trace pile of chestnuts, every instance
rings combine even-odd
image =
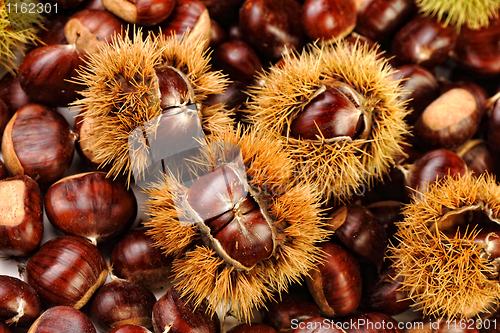
[[[500,220],[500,140],[500,2],[496,0],[133,0],[0,0],[0,333],[275,333],[280,332],[415,333],[424,331],[490,333],[500,332]]]

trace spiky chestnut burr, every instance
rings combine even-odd
[[[44,20],[43,16],[37,10],[33,13],[21,12],[21,5],[28,7],[32,4],[36,6],[37,2],[33,0],[24,1],[18,0],[8,0],[0,2],[0,68],[4,67],[11,70],[17,68],[16,60],[16,52],[24,50],[26,44],[32,44],[39,40],[36,35],[38,27],[40,27]]]
[[[498,16],[498,12],[500,8],[500,3],[496,0],[476,0],[466,1],[444,0],[414,0],[421,13],[437,17],[438,20],[443,22],[445,26],[449,24],[454,25],[458,30],[463,25],[475,30],[488,26],[489,20]]]
[[[245,166],[248,183],[241,179],[242,174],[235,169],[232,162],[215,168],[215,172],[201,176],[189,189],[170,183],[168,192],[165,182],[159,182],[145,190],[149,196],[147,203],[147,214],[151,216],[145,224],[157,246],[167,255],[177,256],[173,263],[173,279],[182,296],[193,300],[198,306],[205,299],[209,299],[208,312],[224,314],[228,311],[241,320],[250,322],[252,308],[263,306],[273,292],[283,292],[293,282],[300,281],[323,255],[316,244],[326,238],[328,234],[319,216],[320,198],[319,192],[303,182],[292,184],[292,175],[294,164],[281,144],[263,132],[226,129],[213,135],[211,144],[218,142],[238,145]],[[218,175],[221,170],[231,181],[224,185],[224,181]],[[241,195],[241,187],[246,187],[248,195]],[[215,212],[217,217],[211,219],[203,218]],[[226,186],[231,186],[229,201]]]
[[[388,172],[397,155],[404,154],[400,145],[408,130],[403,118],[407,115],[404,102],[399,99],[402,92],[398,80],[390,79],[394,72],[386,60],[379,57],[378,50],[358,42],[353,45],[341,41],[335,45],[320,47],[314,46],[300,54],[288,53],[282,63],[259,76],[259,86],[249,88],[248,120],[260,129],[271,132],[278,139],[282,140],[291,156],[298,164],[297,176],[306,178],[321,188],[325,197],[343,201],[360,188],[368,186]]]
[[[482,175],[477,178],[468,173],[458,177],[446,177],[421,192],[419,198],[415,197],[403,210],[404,220],[400,224],[396,236],[400,241],[400,245],[391,249],[398,276],[404,278],[401,282],[409,297],[415,301],[415,307],[422,310],[425,315],[449,318],[470,318],[485,312],[490,312],[500,303],[499,260],[495,253],[497,246],[494,242],[498,235],[500,212],[500,187],[490,175]],[[481,213],[486,215],[489,221],[479,222]]]
[[[133,169],[135,177],[143,173],[150,149],[146,143],[141,144],[140,140],[131,140],[137,144],[129,148],[129,141],[135,130],[151,120],[163,115],[175,109],[182,118],[167,131],[174,137],[178,131],[192,125],[196,126],[199,117],[203,130],[207,133],[218,130],[232,122],[222,104],[208,107],[203,104],[209,95],[222,93],[228,82],[221,72],[210,71],[208,54],[205,50],[203,41],[187,42],[174,36],[167,38],[150,34],[144,40],[141,30],[134,32],[132,39],[126,33],[124,37],[113,37],[112,43],[104,45],[97,52],[90,55],[85,67],[79,71],[79,75],[75,80],[87,87],[80,94],[84,97],[72,104],[81,108],[82,121],[91,124],[85,137],[80,137],[80,142],[91,154],[100,167],[110,166],[108,176],[117,177],[124,174],[130,184]],[[157,126],[148,126],[143,134],[154,136],[157,131]],[[191,113],[186,107],[190,104],[196,104],[197,112]]]

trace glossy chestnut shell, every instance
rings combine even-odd
[[[25,280],[36,290],[45,306],[54,306],[59,305],[70,306],[78,309],[84,306],[97,289],[103,284],[107,277],[107,264],[97,247],[82,237],[72,236],[62,236],[51,239],[47,242],[26,262]]]

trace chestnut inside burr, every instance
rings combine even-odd
[[[189,189],[184,199],[188,209],[192,214],[207,242],[227,261],[239,269],[248,269],[273,254],[275,237],[271,221],[262,208],[260,201],[251,191],[249,187],[235,170],[225,164],[217,168],[212,172],[200,177]]]
[[[341,139],[347,139],[354,140],[360,138],[366,138],[369,134],[371,121],[368,112],[364,108],[364,98],[350,86],[339,81],[333,80],[328,80],[323,83],[314,96],[295,117],[292,121],[290,127],[290,136],[296,139],[309,140],[319,140],[324,139],[329,142]]]

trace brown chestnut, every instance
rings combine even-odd
[[[429,150],[440,148],[453,150],[459,147],[472,137],[476,132],[480,122],[480,113],[476,99],[472,93],[465,89],[459,88],[454,88],[444,93],[437,99],[427,106],[417,121],[414,126],[414,134],[420,145]]]
[[[174,0],[138,0],[134,1],[122,0],[102,0],[103,5],[107,10],[126,21],[135,24],[143,26],[154,26],[168,18],[173,11],[176,1]]]
[[[112,239],[124,234],[134,223],[137,213],[137,203],[134,193],[121,182],[106,178],[106,172],[90,172],[88,173],[78,174],[63,178],[50,186],[45,196],[45,210],[50,223],[57,229],[68,235],[81,236],[88,239],[95,244]]]
[[[133,282],[122,280],[114,280],[102,286],[95,294],[90,304],[90,317],[97,327],[106,332],[125,324],[132,324],[148,328],[152,328],[152,310],[156,302],[156,298],[152,291]]]
[[[441,149],[433,150],[425,154],[412,165],[406,175],[406,184],[413,194],[415,190],[417,190],[416,195],[420,197],[420,192],[427,188],[430,185],[448,175],[452,176],[459,175],[464,175],[467,171],[466,163],[455,153],[449,150]]]
[[[226,74],[234,81],[234,80],[249,84],[254,80],[254,76],[262,69],[262,65],[258,56],[250,45],[242,41],[232,40],[222,44],[215,49],[213,53],[213,63],[215,68],[221,70]]]
[[[7,73],[0,81],[0,98],[7,106],[12,114],[13,114],[20,108],[28,104],[32,103],[32,101],[26,94],[20,85],[18,76],[14,76],[10,73]]]
[[[227,34],[225,31],[215,20],[211,19],[210,22],[210,42],[209,47],[214,48],[225,42],[227,38]]]
[[[310,292],[323,315],[328,317],[345,316],[355,311],[360,302],[362,293],[362,281],[360,269],[358,263],[352,254],[341,246],[332,242],[321,243],[321,248],[327,255],[325,262],[317,265],[316,269],[311,270],[306,280]]]
[[[350,34],[353,30],[356,24],[357,14],[356,4],[354,0],[306,0],[302,8],[302,24],[305,32],[309,38],[314,41],[319,39],[326,42],[343,38]]]
[[[445,26],[433,16],[425,16],[417,15],[398,31],[392,41],[392,45],[391,50],[397,61],[402,64],[406,64],[410,63],[419,65],[426,68],[433,68],[442,63],[448,57],[448,53],[455,47],[457,36],[454,26],[450,25]]]
[[[52,239],[45,243],[27,262],[25,279],[37,292],[45,306],[65,305],[78,309],[85,305],[97,289],[105,282],[108,273],[106,262],[97,247],[82,237],[72,236],[61,236]]]
[[[500,94],[495,95],[495,96],[488,100],[490,107],[488,111],[488,116],[487,141],[488,146],[492,151],[496,152],[500,151],[500,104],[499,100]]]
[[[159,24],[159,27],[165,36],[167,37],[173,34],[179,38],[189,30],[188,42],[193,42],[200,38],[206,41],[206,46],[208,46],[210,39],[210,17],[207,8],[198,0],[176,0],[176,3],[172,13],[169,18]]]
[[[0,181],[0,222],[0,254],[8,256],[24,256],[33,252],[40,244],[42,240],[44,231],[43,220],[43,208],[41,194],[38,184],[28,176],[22,175],[5,179]]]
[[[45,311],[35,322],[29,329],[28,333],[46,333],[50,332],[83,333],[98,333],[90,319],[81,311],[67,306],[55,306]]]
[[[492,155],[486,144],[483,140],[469,140],[456,150],[457,155],[462,158],[467,165],[468,170],[472,171],[475,175],[479,175],[485,173],[494,174],[494,164]]]
[[[168,333],[174,333],[196,332],[205,333],[220,333],[220,323],[217,316],[210,318],[206,312],[206,306],[205,302],[195,308],[193,302],[185,300],[181,298],[179,292],[172,287],[159,299],[154,306],[152,316],[153,326],[155,333],[164,333],[166,329]]]
[[[0,319],[5,321],[8,324],[15,324],[23,327],[31,325],[39,315],[41,310],[41,303],[38,295],[34,289],[25,282],[17,278],[5,275],[0,275]]]
[[[500,46],[498,42],[500,35],[500,17],[496,17],[491,20],[488,26],[480,29],[471,29],[465,26],[462,28],[452,55],[454,59],[458,62],[459,66],[469,71],[474,74],[484,76],[494,76],[500,74]]]
[[[292,293],[282,294],[280,300],[267,302],[266,305],[267,310],[261,310],[262,323],[266,324],[280,332],[286,332],[291,331],[292,324],[293,322],[305,320],[312,317],[316,317],[320,316],[320,310],[314,302]]]
[[[236,267],[247,270],[273,254],[275,247],[275,231],[267,214],[261,207],[262,203],[252,190],[247,186],[246,179],[242,179],[240,174],[234,169],[228,166],[222,165],[213,171],[198,178],[188,190],[185,198],[186,206],[195,213],[197,222],[207,242],[222,258]]]
[[[440,94],[438,81],[436,79],[433,74],[426,69],[418,65],[411,64],[398,67],[396,73],[392,76],[396,80],[404,79],[401,85],[403,89],[404,93],[397,98],[408,102],[407,106],[412,112],[406,117],[406,121],[411,125],[415,123],[427,106],[432,102],[438,98]]]
[[[398,276],[395,268],[392,265],[387,268],[363,290],[363,294],[360,307],[372,311],[383,313],[387,315],[394,315],[402,313],[409,309],[413,302],[408,296],[407,292],[402,290],[402,282],[403,278]]]
[[[257,52],[268,58],[275,60],[280,59],[286,48],[299,50],[303,47],[305,40],[301,23],[301,4],[295,0],[246,0],[240,9],[239,18],[240,26],[244,40],[250,44]]]
[[[82,87],[75,83],[67,81],[78,75],[76,71],[84,62],[85,54],[76,48],[76,44],[69,44],[67,45],[50,45],[37,47],[25,55],[21,61],[18,74],[21,86],[32,101],[43,104],[63,107],[74,101],[79,97],[78,92]]]
[[[144,327],[130,324],[126,324],[118,327],[109,332],[112,333],[152,333],[151,331]]]
[[[108,11],[102,10],[95,10],[85,9],[80,11],[79,11],[70,17],[64,28],[65,38],[69,44],[75,44],[77,49],[89,52],[96,52],[99,46],[106,42],[110,42],[112,36],[116,34],[123,33],[123,28],[122,21]]]
[[[358,8],[357,25],[356,23],[355,31],[362,35],[367,37],[376,42],[382,42],[389,36],[404,24],[407,19],[415,10],[414,0],[362,0],[356,2],[359,3]]]
[[[321,136],[328,140],[329,139],[343,138],[347,137],[354,139],[366,135],[368,120],[362,108],[363,100],[361,95],[348,85],[336,80],[323,81],[323,88],[318,93],[296,116],[291,123],[290,130],[290,134],[293,138],[307,140],[318,140]]]
[[[17,111],[7,125],[2,138],[2,152],[5,164],[9,172],[14,175],[26,174],[39,183],[49,184],[61,178],[72,163],[74,151],[75,136],[65,118],[54,109],[40,104],[28,104]]]
[[[118,241],[113,248],[110,259],[111,264],[113,268],[113,274],[123,279],[129,280],[149,288],[158,288],[168,284],[170,281],[171,264],[174,258],[171,256],[164,255],[160,249],[152,246],[153,242],[150,236],[145,233],[146,228],[140,228],[131,231]]]
[[[335,231],[334,236],[338,239],[361,261],[372,263],[378,267],[382,266],[388,241],[387,235],[383,226],[367,208],[357,205],[348,205],[340,208],[331,214],[328,218],[327,223],[329,228]]]

